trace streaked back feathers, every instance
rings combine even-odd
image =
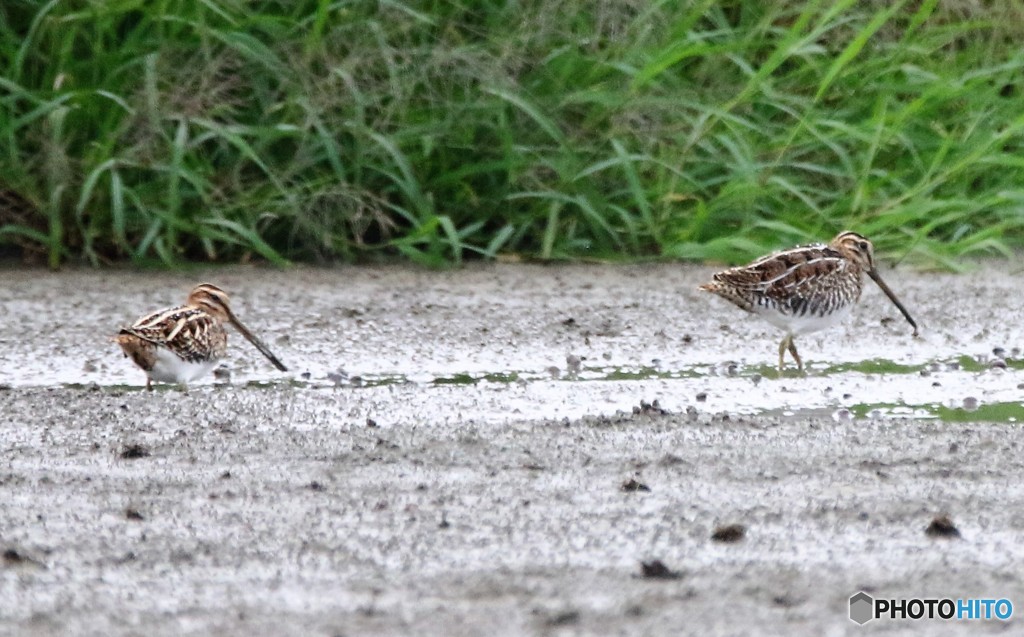
[[[130,335],[154,345],[168,348],[183,360],[193,362],[220,359],[226,351],[227,337],[220,317],[224,310],[209,311],[203,306],[189,304],[156,311],[140,318],[133,325],[120,329],[120,335]]]

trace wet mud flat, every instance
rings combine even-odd
[[[1020,324],[991,318],[1012,312],[1014,276],[992,269],[958,277],[894,272],[885,276],[923,327],[916,340],[876,289],[845,325],[799,343],[810,368],[806,378],[772,374],[777,332],[694,290],[710,270],[675,266],[577,267],[490,266],[442,274],[395,268],[273,272],[237,269],[175,275],[3,272],[10,293],[0,334],[0,358],[7,360],[0,392],[0,631],[12,634],[711,634],[1002,633],[1019,629],[1024,611],[1022,474]],[[235,337],[225,376],[179,390],[140,391],[145,380],[105,339],[114,328],[144,311],[173,303],[201,278],[235,291],[235,309],[294,371],[278,375]],[[847,620],[848,597],[859,590],[890,597],[1006,597],[1019,606],[1011,622],[873,622],[863,629]],[[926,530],[946,513],[960,536]],[[664,564],[662,577],[643,577],[642,562]]]

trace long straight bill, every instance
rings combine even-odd
[[[918,336],[918,326],[907,310],[891,290],[873,269],[867,273],[881,289],[895,306],[897,307],[909,323],[914,329],[913,334],[914,338]]]
[[[229,313],[229,320],[234,327],[270,361],[275,367],[281,371],[288,371],[286,367],[269,349],[264,343],[253,334],[231,313]]]

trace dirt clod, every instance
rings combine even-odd
[[[641,577],[648,579],[654,579],[671,580],[681,578],[682,574],[677,571],[672,570],[659,559],[655,559],[649,562],[641,562]]]
[[[650,492],[651,490],[648,486],[632,478],[631,478],[621,485],[621,489],[625,492]]]
[[[122,448],[122,449],[119,453],[120,458],[125,459],[137,459],[147,457],[151,455],[151,453],[148,448],[143,445],[136,443],[131,443]]]
[[[722,543],[735,543],[745,539],[746,530],[745,526],[739,523],[717,527],[711,535],[711,540]]]
[[[18,551],[12,548],[8,548],[3,552],[2,556],[5,563],[12,564],[17,564],[26,561],[26,558]]]
[[[950,539],[961,538],[961,534],[958,528],[954,524],[948,515],[940,515],[935,517],[925,530],[926,535],[935,538],[945,538]]]

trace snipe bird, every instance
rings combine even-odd
[[[880,277],[875,267],[873,243],[856,232],[840,232],[830,243],[799,246],[765,256],[745,266],[731,268],[713,275],[712,281],[699,288],[718,295],[747,311],[760,316],[786,333],[779,347],[779,371],[783,371],[785,351],[789,351],[801,372],[803,364],[795,346],[794,337],[827,328],[840,322],[858,301],[863,289],[863,273],[872,278],[914,329],[913,336],[918,336],[917,324],[903,305]]]
[[[227,334],[224,323],[230,324],[261,352],[278,370],[288,371],[282,362],[253,334],[241,323],[231,310],[227,293],[212,284],[205,283],[197,286],[190,292],[184,305],[155,311],[140,318],[129,327],[123,327],[114,339],[128,357],[147,374],[147,389],[151,390],[153,381],[186,385],[211,371],[225,354],[227,345]]]

